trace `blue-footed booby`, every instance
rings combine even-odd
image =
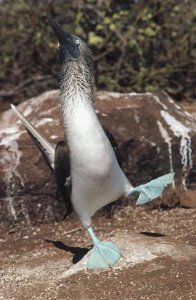
[[[14,112],[22,122],[33,141],[38,148],[42,154],[46,162],[50,169],[54,174],[56,180],[57,186],[57,197],[61,196],[64,201],[65,206],[64,217],[65,219],[73,210],[73,209],[70,197],[71,191],[70,165],[70,160],[67,153],[65,143],[64,141],[59,141],[55,147],[50,143],[46,139],[38,130],[38,129],[34,127],[32,123],[28,121],[23,114],[19,111],[15,105],[11,104],[11,107]],[[117,143],[114,137],[108,129],[107,127],[103,126],[104,131],[108,138],[111,144],[117,160],[120,166],[121,164],[121,160],[119,151]]]
[[[156,198],[161,195],[164,188],[173,181],[174,174],[170,173],[153,180],[145,184],[135,187],[131,184],[118,163],[114,150],[103,128],[100,123],[93,106],[93,56],[91,51],[87,44],[80,38],[65,31],[52,19],[48,18],[50,24],[58,39],[61,69],[60,94],[60,106],[66,140],[68,145],[70,160],[71,192],[70,198],[72,207],[77,214],[83,226],[87,231],[93,243],[93,248],[87,263],[87,269],[104,268],[110,268],[120,259],[122,255],[118,246],[112,242],[108,241],[104,242],[97,238],[93,230],[91,218],[97,210],[123,196],[129,196],[135,193],[140,193],[139,197],[136,204],[141,204],[146,203]]]

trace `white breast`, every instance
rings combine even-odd
[[[126,177],[119,166],[109,140],[105,134],[91,104],[84,101],[81,98],[73,101],[78,104],[67,109],[63,118],[69,146],[71,162],[72,190],[72,202],[75,210],[78,214],[84,226],[90,225],[90,218],[98,209],[111,202],[116,200],[125,193],[127,189],[131,187]]]
[[[66,113],[66,132],[68,140],[71,159],[72,171],[79,171],[83,168],[82,172],[88,172],[89,175],[104,175],[110,169],[113,162],[114,157],[113,151],[109,142],[105,134],[97,117],[91,104],[85,102],[80,99],[76,99],[79,104]]]

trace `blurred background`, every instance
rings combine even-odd
[[[195,97],[196,51],[196,28],[195,24],[196,16],[196,2],[192,0],[152,0],[148,1],[142,0],[103,0],[79,0],[65,1],[59,0],[55,1],[45,0],[40,1],[26,0],[0,0],[0,30],[1,42],[0,47],[1,51],[0,74],[0,99],[1,103],[0,110],[2,111],[8,108],[10,102],[17,104],[30,97],[35,96],[46,90],[57,88],[59,71],[56,39],[50,27],[45,20],[45,15],[52,15],[65,30],[72,32],[87,41],[93,51],[95,58],[95,81],[97,89],[122,92],[152,92],[157,90],[164,89],[178,101],[185,100],[193,101]]]

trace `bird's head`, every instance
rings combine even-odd
[[[87,64],[89,68],[91,68],[92,70],[93,64],[93,57],[92,52],[88,46],[83,40],[76,36],[64,31],[52,18],[48,17],[47,16],[48,21],[52,28],[58,40],[59,44],[59,50],[60,62],[63,66],[69,62],[74,62],[77,64]]]

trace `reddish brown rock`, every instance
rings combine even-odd
[[[98,92],[96,98],[95,105],[96,111],[102,123],[109,128],[117,140],[123,161],[123,169],[134,185],[140,184],[171,171],[176,172],[175,185],[176,189],[166,194],[162,201],[176,204],[180,202],[179,191],[189,189],[193,190],[196,186],[194,169],[196,141],[195,137],[196,125],[194,117],[179,106],[165,93],[151,94],[125,94]],[[5,225],[14,222],[44,222],[63,219],[63,202],[55,199],[55,183],[52,172],[48,168],[40,153],[13,112],[10,110],[2,114],[0,124],[0,189],[1,223]],[[58,106],[58,91],[50,91],[20,104],[18,108],[51,143],[55,144],[64,137]]]

